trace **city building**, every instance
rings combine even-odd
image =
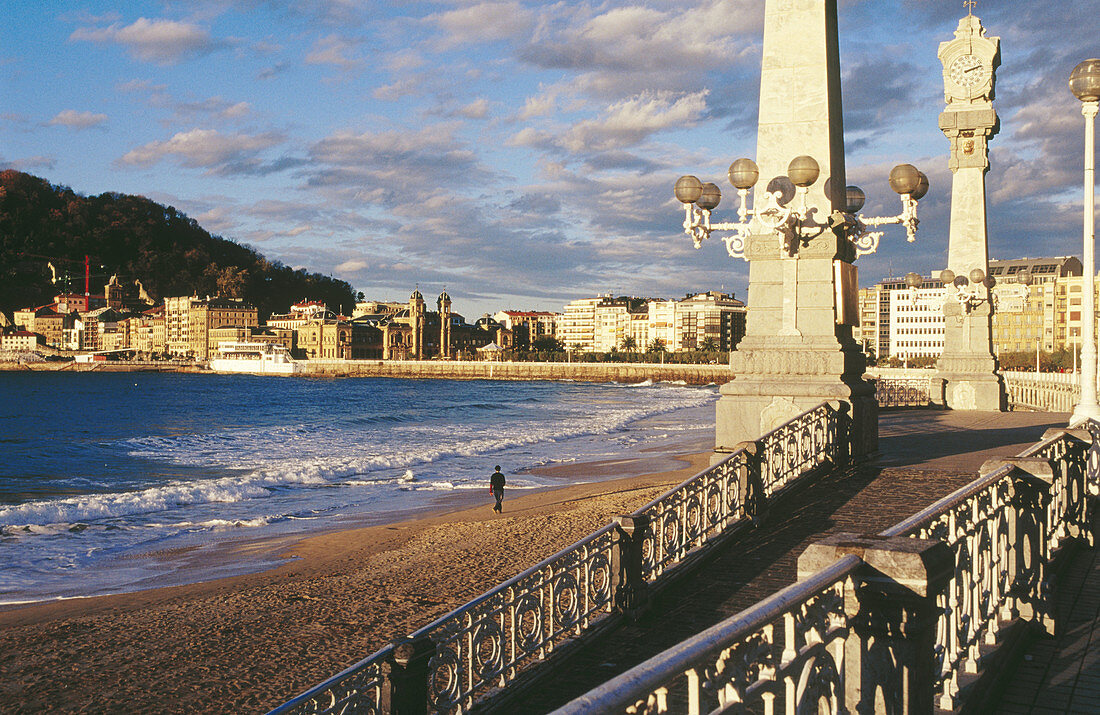
[[[268,326],[285,329],[296,330],[310,321],[329,318],[334,320],[337,316],[333,312],[329,311],[324,303],[317,301],[303,301],[291,306],[290,311],[285,314],[272,314],[266,322]]]
[[[1080,346],[1081,264],[1077,257],[1065,257],[1029,258],[988,261],[989,274],[996,282],[991,291],[993,297],[992,342],[995,354],[1040,350],[1047,353]],[[855,336],[866,351],[880,357],[893,356],[903,360],[914,357],[937,357],[942,353],[944,338],[943,301],[953,299],[954,289],[947,287],[937,278],[924,277],[919,288],[908,288],[903,278],[892,278],[860,291],[860,327]],[[1015,279],[1025,270],[1031,275],[1030,285],[1025,291]]]
[[[882,295],[888,298],[888,345],[886,354],[905,360],[917,357],[938,357],[943,351],[945,332],[943,306],[946,291],[941,280],[926,278],[920,288],[910,288],[902,282],[890,281],[884,284]]]
[[[989,265],[990,274],[997,282],[993,289],[996,297],[992,333],[995,354],[1041,350],[1048,353],[1080,342],[1080,300],[1082,264],[1076,257],[1049,258],[991,261]],[[1016,277],[1022,270],[1027,270],[1032,278],[1027,298],[1023,298],[1022,291],[1011,289]]]
[[[689,294],[679,301],[626,297],[613,298],[609,296],[571,301],[558,320],[557,338],[570,350],[601,352],[624,349],[626,345],[633,345],[632,350],[643,351],[660,345],[667,351],[710,349],[725,351],[733,350],[745,333],[746,305],[731,295],[713,291]]]
[[[42,337],[36,333],[26,330],[16,330],[0,335],[0,350],[20,352],[28,352],[36,350],[42,342]]]
[[[567,350],[578,351],[592,351],[595,345],[596,306],[606,298],[598,297],[571,301],[565,307],[562,315],[556,326],[556,337],[564,346]]]
[[[129,339],[128,346],[136,352],[148,355],[165,352],[167,345],[165,315],[165,305],[157,305],[129,318],[125,321],[127,326],[127,332]]]
[[[734,350],[745,333],[747,310],[745,304],[730,294],[713,291],[688,296],[676,303],[676,320],[679,349],[690,350],[700,350],[710,342],[716,349],[723,352]]]
[[[560,314],[541,311],[522,311],[502,310],[493,315],[494,319],[503,326],[512,331],[517,348],[528,348],[537,340],[542,337],[555,337],[556,327]]]
[[[214,346],[210,340],[210,329],[227,326],[252,327],[258,326],[258,308],[245,304],[241,299],[223,298],[203,298],[193,297],[165,297],[166,348],[170,354],[190,355],[199,360],[207,360]]]

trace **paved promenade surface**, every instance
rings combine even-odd
[[[889,527],[973,480],[984,460],[997,456],[1013,456],[1040,438],[1047,428],[1065,426],[1068,415],[1041,413],[976,413],[911,410],[881,413],[879,459],[824,477],[791,497],[782,508],[771,511],[762,527],[724,548],[694,574],[661,593],[650,613],[637,624],[625,625],[582,649],[540,684],[526,692],[519,706],[526,713],[547,713],[598,684],[751,605],[795,580],[797,556],[810,544],[825,535],[842,531],[873,534]]]
[[[1044,638],[1034,643],[1015,673],[1010,686],[1001,698],[996,711],[1007,713],[1100,713],[1100,615],[1100,560],[1096,557],[1100,549],[1087,550],[1081,549],[1074,558],[1058,585],[1056,612],[1057,633],[1055,639]]]

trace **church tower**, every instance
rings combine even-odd
[[[451,299],[445,290],[440,295],[437,302],[437,306],[440,317],[440,357],[446,359],[451,358],[451,322],[450,318],[451,308]]]
[[[423,296],[417,288],[410,297],[409,306],[409,313],[412,335],[411,358],[418,360],[423,359],[425,315],[425,302]]]
[[[943,308],[945,320],[944,348],[933,383],[933,400],[944,404],[951,409],[997,411],[1003,408],[1006,391],[992,349],[992,321],[993,307],[988,262],[985,177],[989,167],[987,142],[999,131],[999,120],[993,107],[995,72],[1000,63],[999,38],[986,36],[980,19],[972,14],[972,4],[970,13],[960,20],[954,39],[940,44],[938,55],[942,63],[946,106],[938,123],[950,143],[949,167],[952,173],[951,211],[947,270],[944,275],[947,295]],[[957,289],[976,294],[973,299],[955,300]]]

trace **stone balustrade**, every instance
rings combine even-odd
[[[1008,404],[1011,409],[1053,412],[1072,412],[1075,404],[1080,401],[1080,376],[1072,373],[1043,373],[1012,371],[1002,371],[1007,395]],[[880,407],[921,407],[931,405],[929,383],[936,371],[931,369],[875,368],[868,372],[868,377],[876,381],[876,396]]]

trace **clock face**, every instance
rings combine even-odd
[[[953,82],[962,87],[970,89],[982,84],[988,79],[988,73],[985,63],[978,56],[968,54],[957,57],[948,68],[948,73]]]

